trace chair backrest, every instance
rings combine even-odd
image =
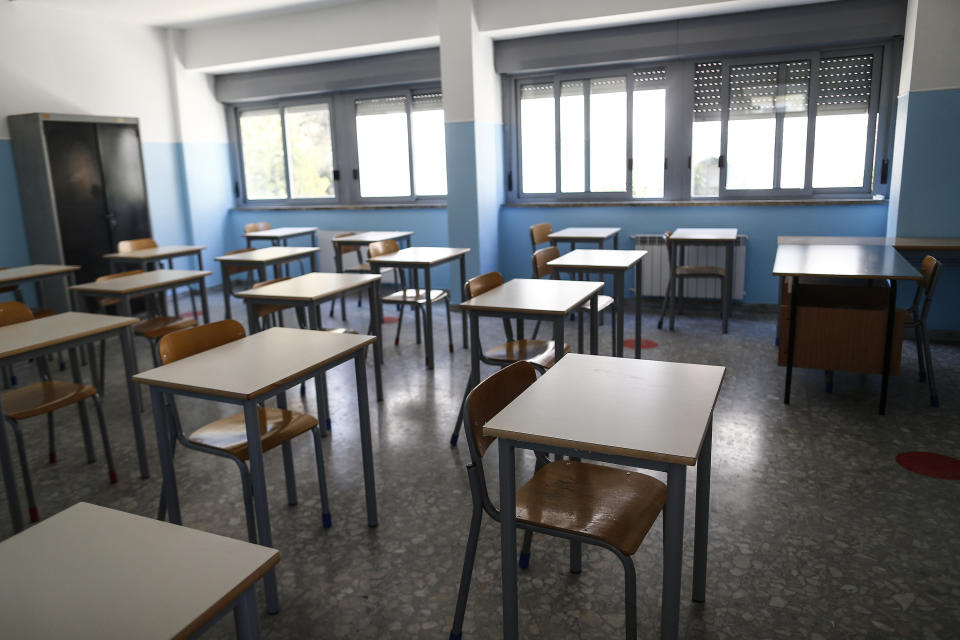
[[[346,254],[352,252],[356,252],[359,254],[361,247],[360,245],[356,245],[340,244],[340,251],[341,255]],[[355,235],[355,232],[345,232],[333,236],[333,238],[340,238]],[[335,247],[338,243],[334,243]]]
[[[235,274],[253,271],[257,269],[256,265],[247,266],[230,264],[225,266],[225,273],[229,276]],[[233,255],[253,251],[255,248],[249,247],[225,252],[224,255]]]
[[[245,330],[240,323],[232,319],[228,319],[185,329],[168,334],[160,339],[157,347],[163,364],[169,364],[179,360],[245,337]]]
[[[464,408],[464,418],[467,428],[471,460],[482,473],[482,457],[496,438],[483,435],[482,430],[484,425],[536,381],[536,368],[528,361],[519,361],[495,373],[475,387],[468,396]]]
[[[34,319],[33,314],[29,307],[22,302],[14,301],[9,301],[0,303],[0,326],[6,326]]]
[[[464,286],[464,299],[470,299],[499,286],[504,283],[504,277],[498,272],[494,271],[474,277],[467,281]]]
[[[530,227],[530,231],[532,250],[536,252],[537,245],[550,241],[548,236],[552,233],[552,226],[548,223],[538,223]]]
[[[391,239],[372,243],[368,247],[368,256],[371,258],[379,256],[399,252],[399,245],[396,240]]]
[[[533,276],[538,279],[545,277],[552,276],[554,272],[553,267],[547,263],[559,257],[559,248],[551,246],[535,251],[533,255]]]
[[[258,231],[269,230],[273,228],[269,222],[254,222],[245,224],[244,228],[244,232],[247,233]]]
[[[933,299],[933,294],[937,284],[942,266],[941,262],[933,256],[929,255],[922,260],[920,271],[923,277],[918,286],[911,309],[915,315],[918,311],[917,306],[918,308],[921,291],[924,293],[923,308],[919,311],[919,317],[925,322],[927,316]]]
[[[144,273],[144,271],[139,269],[133,269],[135,270],[124,271],[98,276],[94,282],[101,282],[122,277],[140,274]]]
[[[117,245],[117,253],[125,253],[143,249],[157,248],[156,242],[152,238],[148,237],[146,238],[142,238],[119,241]]]

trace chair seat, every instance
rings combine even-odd
[[[243,460],[248,460],[248,445],[244,415],[241,413],[226,417],[203,426],[190,434],[188,439],[194,443],[223,450]],[[315,427],[318,423],[317,419],[309,415],[276,408],[260,408],[258,412],[259,416],[262,450],[267,451]]]
[[[184,318],[164,316],[159,316],[145,321],[141,322],[134,326],[135,333],[139,334],[151,339],[158,339],[172,332],[196,326],[197,322],[194,318]]]
[[[43,318],[52,316],[56,313],[52,309],[48,309],[44,308],[45,309],[31,309],[35,320],[36,319]]]
[[[598,312],[601,312],[610,307],[614,304],[614,298],[610,296],[604,295],[598,295]],[[590,302],[588,301],[581,306],[584,311],[590,311]]]
[[[676,273],[678,277],[725,277],[726,273],[724,268],[717,266],[700,266],[686,265],[686,266],[677,266]]]
[[[547,528],[577,533],[609,544],[628,556],[634,554],[659,515],[666,501],[667,487],[660,480],[639,472],[587,463],[564,460],[545,465],[525,484],[516,492],[516,514],[519,521]]]
[[[549,368],[554,364],[555,350],[555,342],[540,340],[515,340],[490,348],[484,352],[484,357],[488,359],[511,363],[521,361],[527,361],[545,368]],[[564,344],[564,353],[568,353],[570,349],[569,345]]]
[[[353,273],[371,273],[372,269],[369,263],[364,262],[359,264],[350,266],[343,269],[344,272]],[[385,275],[394,271],[394,267],[384,267],[380,269],[379,273]]]
[[[53,380],[35,383],[3,394],[2,399],[4,413],[7,417],[18,420],[49,413],[55,410],[68,406],[95,395],[98,390],[90,385]]]
[[[262,317],[288,309],[293,307],[293,305],[271,304],[255,304],[254,309],[257,317]]]
[[[404,289],[382,297],[383,302],[391,304],[425,304],[427,299],[427,291],[424,289]],[[438,289],[430,289],[430,296],[431,302],[437,302],[447,297],[448,293],[446,290]]]

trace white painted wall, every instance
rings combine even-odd
[[[900,96],[912,91],[921,91],[960,88],[960,0],[909,0],[908,5],[900,85]]]
[[[1,2],[0,7],[0,138],[10,138],[5,116],[12,114],[39,112],[139,117],[142,137],[145,142],[166,142],[175,140],[171,99],[168,89],[163,37],[161,30],[88,17],[84,15],[23,2]]]

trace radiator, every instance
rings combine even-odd
[[[648,255],[642,260],[642,295],[647,296],[662,296],[666,295],[669,276],[669,264],[666,243],[662,235],[637,234],[632,236],[636,250],[648,250]],[[686,245],[684,264],[693,265],[724,265],[725,257],[725,247],[718,247],[698,245]],[[732,298],[743,299],[745,295],[745,272],[747,235],[739,235],[735,244],[732,286]],[[712,278],[691,278],[684,281],[684,298],[721,299],[720,279]]]

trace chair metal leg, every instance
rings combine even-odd
[[[399,344],[399,339],[402,326],[402,322],[404,313],[405,305],[401,304],[399,310],[399,315],[397,325],[397,329],[395,339],[395,346]]]
[[[625,638],[628,640],[636,640],[637,634],[636,593],[636,573],[634,564],[632,558],[623,554],[617,553],[618,558],[620,559],[624,569],[624,577],[625,581],[624,590],[625,618]]]
[[[533,531],[527,528],[524,532],[522,547],[518,562],[519,569],[527,569],[529,566],[532,542]]]
[[[933,363],[932,362],[927,330],[924,321],[917,326],[920,328],[924,352],[924,357],[930,393],[930,404],[934,407],[939,407],[939,400],[936,388]]]
[[[540,326],[540,320],[537,320],[531,337],[531,341],[537,338],[538,333]]]
[[[288,505],[294,506],[298,503],[292,450],[291,443],[288,441],[281,444],[282,454],[288,501]]]
[[[672,284],[672,276],[668,281],[667,288],[663,298],[660,315],[658,320],[657,327],[662,330],[664,317],[665,317],[670,299],[670,295]]]
[[[103,393],[105,381],[105,340],[100,340],[99,345],[99,369],[98,390]]]
[[[448,332],[449,350],[452,354],[454,351],[452,336],[452,329],[450,309],[450,305],[449,301],[450,297],[448,294],[445,300],[445,308],[447,323]]]
[[[257,533],[253,501],[252,485],[248,468],[244,462],[238,459],[234,459],[238,464],[241,476],[242,493],[244,501],[245,515],[245,519],[247,527],[248,541],[253,544],[257,544]]]
[[[92,397],[97,415],[103,449],[108,468],[108,475],[109,481],[112,485],[118,481],[118,477],[115,468],[102,405],[102,401],[98,393]]]
[[[325,474],[325,469],[321,444],[321,430],[316,427],[311,430],[314,444],[319,488],[321,497],[322,515],[322,522],[323,528],[330,528],[332,525],[332,517],[330,512],[327,485]]]
[[[96,460],[92,442],[92,438],[89,421],[84,400],[77,403],[81,424],[81,428],[88,464],[92,464]]]
[[[22,472],[25,490],[28,502],[30,522],[39,522],[39,515],[30,477],[28,461],[21,429],[17,421],[11,418],[7,419],[13,429],[16,441]]]
[[[46,415],[47,420],[48,440],[48,447],[49,463],[54,465],[57,461],[57,457],[55,443],[55,428],[53,416],[53,412],[51,412]]]
[[[578,330],[578,335],[577,352],[581,354],[584,353],[583,348],[583,312],[580,308],[577,312]]]
[[[475,471],[472,464],[468,468],[471,480],[471,490],[473,494],[473,509],[463,564],[454,620],[450,635],[450,640],[459,640],[462,636],[462,627],[475,560],[482,518],[482,508],[479,490],[476,486]]]
[[[582,570],[582,543],[575,540],[571,540],[570,545],[570,573],[575,574],[580,574]]]
[[[454,431],[450,439],[451,446],[456,447],[464,417],[464,408],[466,399],[472,387],[472,381],[471,376],[468,375],[468,379],[464,393],[462,398]]]
[[[914,326],[915,340],[917,352],[919,376],[919,380],[922,382],[926,381],[926,369],[924,359],[924,352],[923,343],[924,343],[921,326],[918,324]]]

